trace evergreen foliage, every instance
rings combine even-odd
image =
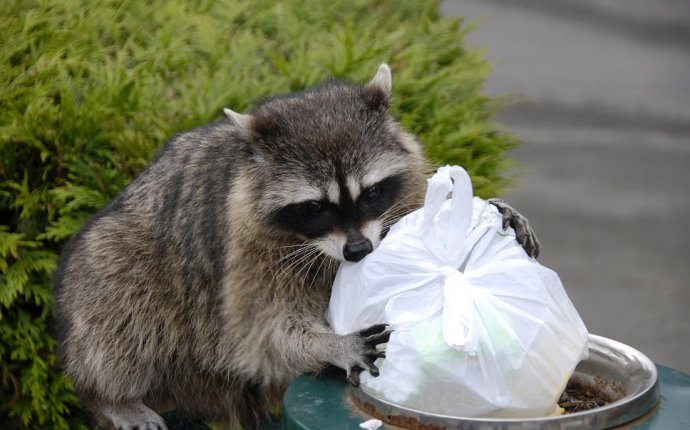
[[[467,167],[481,196],[495,195],[505,185],[506,151],[515,145],[515,139],[488,121],[498,103],[481,94],[481,86],[490,68],[480,53],[465,49],[462,42],[467,29],[460,21],[439,18],[436,3],[413,0],[322,0],[296,1],[238,0],[167,1],[5,0],[0,19],[0,428],[59,429],[80,427],[79,406],[68,379],[57,370],[54,339],[51,335],[51,275],[61,246],[92,213],[105,205],[148,164],[157,148],[176,132],[210,122],[220,115],[223,105],[241,112],[262,96],[302,89],[329,76],[365,83],[383,61],[392,65],[394,87],[393,114],[425,144],[429,156],[437,163],[454,163]]]

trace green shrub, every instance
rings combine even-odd
[[[173,133],[212,121],[225,105],[240,112],[262,96],[301,89],[329,76],[364,82],[372,76],[380,62],[389,62],[394,72],[393,112],[409,130],[418,135],[435,163],[458,163],[470,170],[480,195],[495,195],[507,182],[503,176],[507,163],[504,153],[516,143],[512,136],[499,130],[488,121],[497,104],[481,94],[481,86],[490,68],[479,53],[463,48],[462,38],[467,29],[459,21],[439,18],[435,4],[413,0],[259,1],[255,0],[155,1],[55,1],[5,0],[0,21],[0,393],[0,428],[68,428],[80,425],[78,402],[67,379],[56,369],[55,342],[51,335],[51,276],[60,247],[88,216],[114,197],[148,163],[156,149]]]

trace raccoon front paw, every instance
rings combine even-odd
[[[115,405],[110,405],[103,407],[101,412],[110,420],[114,428],[118,430],[168,430],[163,418],[147,407],[140,401],[133,402]]]
[[[379,375],[379,368],[373,363],[379,358],[385,358],[385,351],[376,349],[377,345],[388,342],[392,331],[387,329],[388,326],[384,324],[377,324],[348,336],[358,341],[360,348],[352,358],[348,361],[347,376],[347,380],[352,386],[357,387],[360,385],[360,373],[365,370],[369,371],[371,375],[375,377]]]
[[[487,201],[494,205],[502,215],[503,221],[503,228],[512,227],[515,232],[517,241],[523,248],[530,257],[537,258],[540,252],[540,244],[535,233],[530,226],[528,220],[507,203],[501,199],[496,198],[492,198]]]

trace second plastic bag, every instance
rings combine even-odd
[[[502,217],[494,206],[479,198],[473,198],[470,178],[462,168],[445,166],[430,179],[424,207],[406,216],[393,226],[378,248],[359,263],[342,263],[335,280],[327,317],[336,333],[347,334],[385,321],[395,329],[386,348],[386,359],[379,359],[380,377],[374,378],[367,373],[361,375],[361,388],[370,394],[399,405],[432,413],[473,417],[536,417],[552,414],[557,408],[557,401],[576,365],[587,353],[587,330],[568,297],[556,273],[529,258],[515,239],[512,229],[502,230]]]

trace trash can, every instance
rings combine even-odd
[[[629,387],[626,396],[600,408],[560,416],[526,420],[470,419],[451,419],[441,423],[425,422],[423,416],[415,415],[415,411],[401,411],[346,385],[344,372],[335,369],[321,376],[302,375],[289,386],[283,401],[283,430],[335,430],[358,429],[359,424],[375,417],[361,410],[375,411],[376,417],[408,428],[482,430],[491,430],[499,427],[504,430],[553,429],[622,429],[653,430],[690,429],[690,376],[679,371],[660,365],[655,365],[645,356],[624,344],[598,336],[590,335],[590,358],[580,363],[575,372],[585,378],[588,374],[601,373],[623,380],[623,385]],[[399,427],[384,424],[383,430]]]

